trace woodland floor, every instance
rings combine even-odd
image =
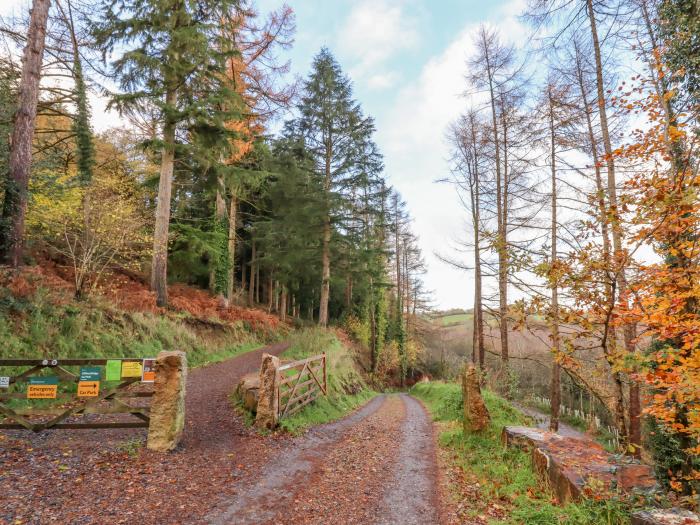
[[[187,422],[182,446],[166,457],[143,448],[146,430],[58,430],[35,434],[18,431],[0,432],[0,524],[49,523],[93,524],[134,522],[148,524],[202,523],[225,524],[377,524],[428,525],[448,522],[442,508],[433,424],[421,403],[407,395],[380,396],[342,420],[317,427],[297,438],[286,435],[261,436],[245,426],[232,409],[228,397],[240,377],[258,369],[262,352],[281,354],[287,345],[278,344],[190,372],[187,388]]]

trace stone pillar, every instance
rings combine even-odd
[[[480,431],[486,428],[490,422],[490,415],[481,395],[479,374],[474,364],[470,364],[465,367],[462,376],[462,380],[464,428],[465,433]]]
[[[258,395],[258,400],[255,424],[257,428],[270,430],[276,428],[278,421],[278,398],[277,394],[278,382],[278,369],[280,365],[280,361],[278,357],[268,354],[263,354],[260,372],[260,381]]]
[[[181,351],[163,351],[158,354],[155,365],[155,373],[154,394],[152,400],[147,446],[151,450],[162,452],[171,451],[177,446],[182,436],[185,420],[185,396],[187,373],[187,363],[186,354]]]

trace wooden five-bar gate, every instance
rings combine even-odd
[[[26,429],[38,432],[49,429],[141,428],[150,426],[150,407],[130,405],[126,400],[138,398],[152,398],[153,388],[130,388],[136,383],[141,383],[144,378],[138,371],[139,365],[143,366],[144,359],[125,358],[121,359],[0,359],[0,417],[0,429]],[[104,384],[101,367],[109,362],[138,372],[132,377],[123,377],[121,373],[104,388],[100,388],[100,383]],[[75,422],[76,417],[87,414],[129,414],[131,420]],[[91,376],[82,370],[78,376],[65,367],[93,367]],[[41,399],[44,406],[30,406],[21,399]],[[2,370],[8,366],[18,373],[11,376],[5,375]],[[47,370],[53,375],[44,375]],[[47,402],[55,406],[45,406]],[[26,391],[20,391],[26,386]]]
[[[278,420],[295,413],[316,399],[322,394],[327,395],[326,353],[305,359],[283,364],[277,370],[280,375],[277,388],[278,404]]]

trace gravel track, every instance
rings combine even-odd
[[[399,456],[394,470],[392,483],[384,496],[383,505],[383,516],[377,521],[377,525],[391,525],[395,524],[412,525],[436,524],[440,522],[438,510],[437,483],[437,465],[432,422],[424,407],[414,398],[402,393],[401,398],[406,406],[407,415],[402,428],[403,439],[398,448]]]
[[[262,471],[260,478],[253,485],[243,488],[226,508],[213,512],[205,521],[213,525],[333,524],[412,525],[436,525],[441,523],[439,505],[436,455],[432,422],[422,404],[407,394],[377,397],[355,413],[337,422],[321,426],[298,438],[280,451]]]

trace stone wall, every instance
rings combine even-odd
[[[591,439],[581,439],[568,437],[534,428],[513,426],[504,428],[502,438],[506,445],[516,447],[531,453],[533,466],[543,479],[547,480],[559,502],[564,503],[577,500],[584,496],[593,495],[594,491],[615,491],[630,492],[634,490],[653,491],[657,485],[651,467],[626,458],[622,459],[605,451],[601,445]]]

